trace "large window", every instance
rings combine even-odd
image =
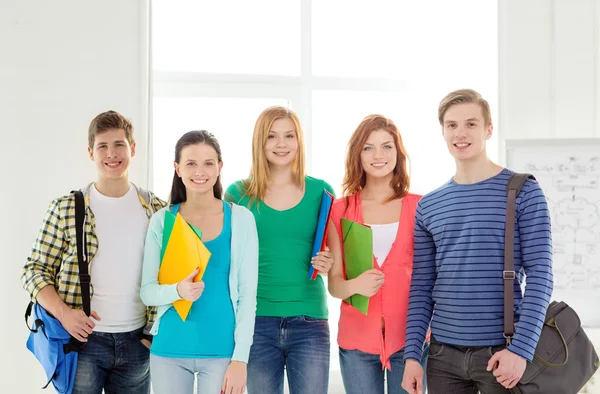
[[[153,145],[154,149],[154,171],[155,191],[165,198],[169,193],[174,173],[173,165],[176,142],[185,131],[205,129],[216,135],[222,148],[223,161],[222,182],[225,187],[237,180],[247,177],[251,156],[252,126],[256,120],[257,114],[270,105],[289,106],[289,101],[279,98],[268,99],[263,98],[215,97],[155,97],[153,105],[154,121]]]
[[[289,106],[301,116],[306,136],[308,173],[328,181],[339,193],[342,180],[345,149],[350,135],[364,116],[377,112],[393,119],[399,127],[411,160],[413,193],[427,193],[452,177],[454,165],[443,141],[437,117],[437,106],[442,97],[453,89],[468,87],[480,91],[497,111],[497,3],[493,1],[469,0],[444,0],[412,1],[372,0],[368,2],[333,0],[256,0],[248,2],[181,1],[154,0],[152,4],[153,102],[153,147],[152,156],[154,189],[163,197],[167,196],[173,174],[172,162],[175,142],[184,132],[194,129],[208,129],[222,142],[225,185],[248,174],[250,163],[251,137],[255,120],[265,107],[276,104]],[[338,369],[336,337],[339,300],[330,300],[332,340],[332,370]],[[488,153],[494,161],[498,155],[497,138],[488,143]]]

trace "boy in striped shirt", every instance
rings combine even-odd
[[[419,363],[424,340],[429,326],[432,332],[427,370],[428,388],[431,394],[458,394],[479,392],[483,394],[508,393],[518,382],[533,356],[540,334],[553,286],[550,218],[547,203],[540,186],[533,179],[526,182],[516,200],[514,308],[517,325],[514,337],[508,346],[503,331],[503,289],[505,213],[507,198],[507,183],[513,172],[494,163],[487,157],[486,142],[493,133],[489,104],[475,91],[466,89],[452,92],[441,101],[438,113],[444,139],[456,163],[456,173],[450,181],[421,199],[416,213],[414,247],[414,263],[409,302],[405,354],[405,371],[402,387],[412,394],[422,394],[423,370]],[[520,287],[525,275],[527,279],[523,295]]]

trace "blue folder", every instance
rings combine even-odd
[[[334,196],[326,190],[324,189],[321,202],[316,231],[311,258],[316,256],[318,252],[323,251],[326,245],[326,240],[330,219],[332,205],[334,200]],[[316,279],[318,271],[310,264],[308,276],[310,280]]]

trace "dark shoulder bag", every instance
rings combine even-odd
[[[594,374],[600,365],[597,354],[592,343],[582,328],[580,320],[576,312],[564,302],[553,301],[548,308],[541,334],[535,352],[533,361],[529,363],[520,381],[510,392],[517,394],[577,394]],[[514,269],[514,237],[516,198],[527,179],[535,179],[531,174],[513,174],[508,183],[508,198],[506,212],[504,273],[504,335],[509,346],[514,335],[514,282],[516,275]]]

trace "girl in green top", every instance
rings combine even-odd
[[[287,370],[290,394],[324,394],[328,391],[330,338],[327,317],[326,291],[320,274],[315,281],[308,278],[310,263],[322,274],[326,274],[333,264],[332,254],[327,248],[311,261],[311,256],[323,190],[333,191],[327,182],[304,175],[304,150],[303,135],[298,116],[292,111],[283,107],[270,107],[260,115],[255,125],[252,148],[252,166],[249,178],[232,184],[226,191],[225,199],[249,208],[255,216],[259,240],[259,273],[254,341],[250,351],[247,386],[249,394],[283,394],[283,370]]]

